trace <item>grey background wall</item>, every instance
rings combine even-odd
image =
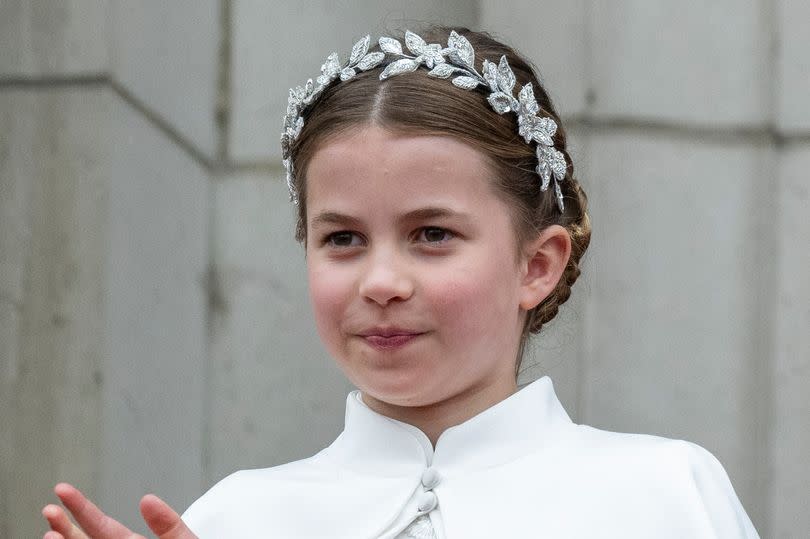
[[[144,492],[156,491],[181,510],[223,475],[241,467],[266,466],[311,454],[338,434],[347,385],[318,343],[309,314],[301,250],[292,239],[292,212],[285,196],[277,140],[288,87],[314,75],[330,50],[345,52],[360,35],[408,25],[406,20],[439,20],[493,30],[537,62],[573,137],[574,160],[592,203],[594,241],[574,296],[544,337],[535,342],[523,381],[549,373],[573,419],[608,429],[645,432],[695,440],[719,456],[763,538],[804,538],[809,535],[810,443],[810,180],[810,60],[810,4],[799,0],[732,0],[672,2],[664,0],[536,0],[305,2],[242,0],[187,0],[168,2],[1,0],[0,13],[0,537],[31,538],[45,530],[39,514],[57,480],[75,481],[109,511],[141,531],[136,502]]]

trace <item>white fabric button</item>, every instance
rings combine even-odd
[[[440,482],[441,478],[437,470],[433,467],[429,467],[424,471],[422,475],[421,482],[425,489],[430,490],[437,486]]]
[[[418,499],[417,510],[421,513],[426,513],[431,511],[437,507],[438,501],[436,494],[431,491],[421,492]]]

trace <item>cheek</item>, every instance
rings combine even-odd
[[[424,294],[429,298],[436,314],[441,320],[444,326],[453,329],[449,334],[462,341],[478,340],[484,334],[497,333],[506,323],[510,324],[519,317],[518,299],[516,287],[511,285],[513,275],[504,271],[503,265],[485,262],[473,266],[458,268],[439,278],[432,279],[425,284]]]
[[[308,267],[308,283],[310,300],[318,329],[325,341],[336,331],[340,315],[344,308],[348,297],[349,284],[346,278],[338,272],[326,270],[316,265]]]

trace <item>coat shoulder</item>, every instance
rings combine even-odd
[[[220,520],[226,521],[235,517],[247,517],[264,503],[275,498],[283,498],[290,488],[299,487],[315,480],[322,483],[327,476],[337,474],[336,468],[324,464],[324,457],[321,452],[311,457],[272,467],[256,469],[245,469],[230,474],[215,484],[204,494],[188,507],[181,517],[192,530],[211,528],[213,522]]]
[[[604,470],[611,470],[632,475],[636,473],[653,480],[665,474],[702,482],[702,476],[709,475],[714,479],[728,481],[727,475],[721,463],[710,451],[693,442],[653,435],[616,432],[599,429],[585,425],[573,425],[565,444],[560,446],[571,458],[574,465],[587,467],[591,464],[597,465]]]
[[[738,497],[722,464],[709,450],[693,442],[650,435],[613,432],[576,424],[571,434],[572,440],[566,446],[573,459],[571,463],[588,477],[591,485],[606,485],[606,491],[623,492],[628,499],[637,498],[640,506],[651,500],[659,500],[658,506],[676,514],[688,515],[702,522],[703,529],[710,530],[719,537],[738,537],[753,538],[758,536]]]

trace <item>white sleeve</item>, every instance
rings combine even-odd
[[[760,539],[758,534],[737,496],[726,472],[722,465],[715,456],[699,445],[687,442],[690,452],[690,462],[695,486],[702,500],[706,515],[712,526],[718,539]]]

